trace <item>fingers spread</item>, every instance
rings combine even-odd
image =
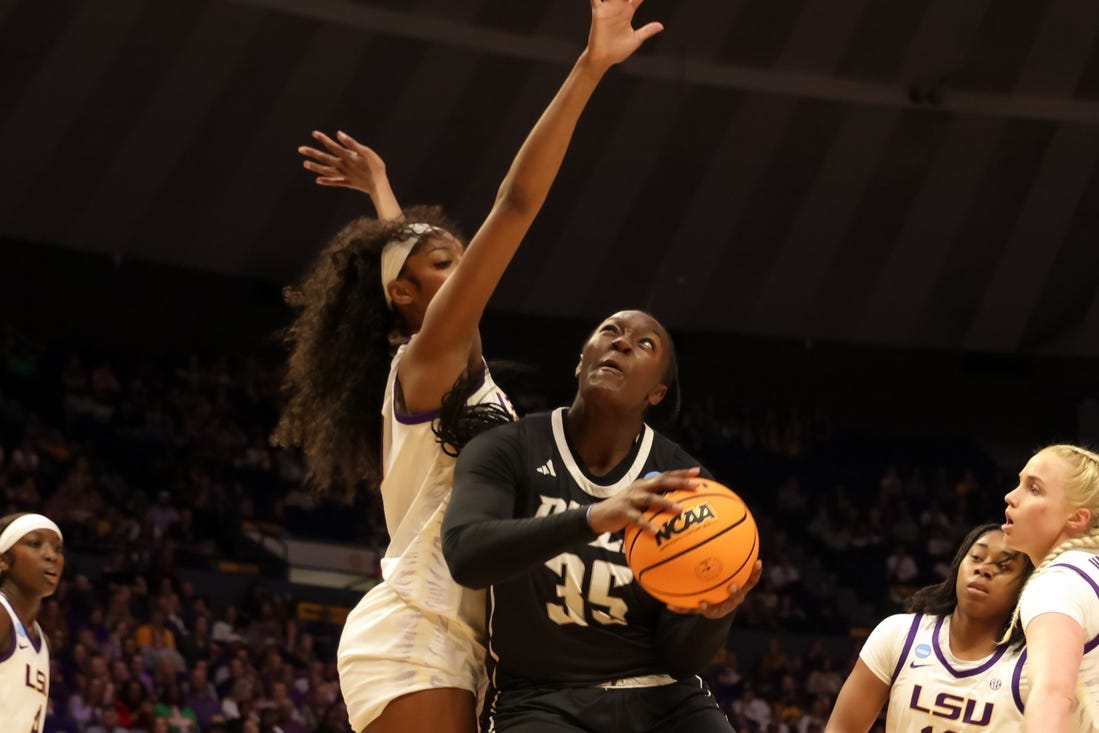
[[[658,509],[661,511],[677,514],[681,513],[683,509],[682,505],[672,501],[659,494],[646,492],[637,496],[632,502],[637,506],[643,506],[652,509]]]
[[[333,155],[342,157],[348,153],[349,151],[338,143],[322,132],[314,130],[313,137],[323,144]]]
[[[311,147],[305,146],[298,147],[298,152],[303,155],[314,159],[321,163],[331,166],[339,163],[339,158],[333,156]]]
[[[347,147],[360,152],[366,148],[351,136],[342,131],[338,131],[337,136],[340,142]]]

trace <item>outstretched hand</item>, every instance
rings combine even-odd
[[[718,604],[710,604],[704,601],[696,608],[687,608],[668,606],[669,611],[682,614],[698,614],[710,619],[722,618],[733,612],[744,600],[748,592],[757,585],[762,573],[762,561],[757,559],[750,575],[742,588],[735,583],[730,584],[728,588],[729,596],[726,600]]]
[[[633,15],[645,0],[591,0],[592,19],[587,48],[587,52],[593,61],[608,66],[621,62],[634,53],[643,43],[663,30],[663,25],[658,22],[651,22],[637,29],[632,28]]]
[[[338,142],[322,132],[314,131],[311,135],[323,145],[326,151],[307,146],[298,147],[298,152],[304,156],[303,167],[317,175],[316,183],[320,185],[344,187],[360,191],[372,196],[380,181],[386,179],[386,171],[384,161],[371,149],[359,143],[346,133],[337,132]]]
[[[693,490],[702,484],[697,478],[700,469],[696,468],[669,471],[635,481],[626,489],[611,497],[592,505],[588,519],[592,530],[600,534],[620,531],[631,523],[654,535],[659,529],[644,517],[649,510],[660,510],[679,514],[683,507],[664,496],[666,492],[677,490]]]
[[[389,184],[384,161],[370,148],[363,145],[344,132],[337,132],[337,141],[319,131],[313,131],[312,136],[324,146],[325,150],[301,145],[297,151],[307,159],[303,161],[303,168],[317,174],[316,184],[320,185],[349,188],[367,194],[372,200],[381,220],[401,219],[402,212]]]

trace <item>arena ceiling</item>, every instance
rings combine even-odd
[[[492,304],[499,310],[592,319],[620,306],[645,305],[674,327],[838,341],[1000,352],[1099,355],[1099,2],[1078,0],[647,0],[640,16],[665,21],[667,32],[605,81],[586,113],[556,188]],[[294,152],[312,129],[345,129],[383,154],[402,202],[443,202],[471,233],[484,215],[512,155],[567,70],[587,31],[588,3],[580,0],[0,0],[0,235],[135,258],[282,281],[295,278],[326,236],[365,205],[355,194],[315,187]]]

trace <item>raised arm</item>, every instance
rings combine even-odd
[[[611,66],[627,58],[646,40],[662,30],[660,23],[650,23],[636,30],[632,26],[633,15],[643,0],[591,0],[592,19],[588,43],[565,81],[524,142],[499,188],[494,206],[471,241],[458,268],[437,293],[427,309],[418,337],[411,343],[399,369],[406,406],[431,410],[467,368],[478,364],[481,358],[477,327],[482,314],[503,273],[544,202],[560,166],[581,113],[600,79]]]
[[[308,146],[300,146],[297,151],[307,159],[303,161],[303,167],[317,175],[316,183],[320,185],[349,188],[363,193],[370,197],[376,209],[379,220],[401,219],[402,211],[392,190],[386,172],[385,162],[370,148],[361,144],[349,135],[341,131],[337,133],[338,142],[322,132],[314,131],[311,135],[325,147],[325,151]]]

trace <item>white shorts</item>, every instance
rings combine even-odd
[[[469,625],[459,620],[424,611],[410,605],[383,582],[367,593],[348,617],[340,639],[337,661],[341,689],[347,708],[352,730],[359,732],[380,715],[387,704],[397,697],[420,690],[439,688],[457,688],[472,691],[479,699],[483,694],[485,678],[484,663],[485,648]]]

